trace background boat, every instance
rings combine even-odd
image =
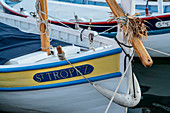
[[[110,9],[105,7],[105,8],[101,6],[93,6],[93,9],[91,5],[84,5],[76,4],[66,3],[55,1],[48,1],[48,5],[50,5],[51,6],[49,10],[49,15],[51,15],[50,17],[54,17],[53,19],[51,18],[51,23],[58,25],[69,27],[76,28],[76,24],[77,22],[73,22],[63,21],[63,16],[65,15],[66,17],[70,18],[74,21],[76,21],[74,15],[74,11],[71,10],[75,9],[73,10],[78,11],[82,9],[83,13],[79,13],[85,15],[83,14],[89,15],[90,12],[92,17],[95,17],[100,18],[99,20],[104,18],[105,20],[101,22],[102,21],[96,21],[96,23],[93,19],[91,23],[90,22],[90,16],[85,16],[89,19],[85,20],[89,22],[79,22],[78,23],[79,27],[84,28],[88,28],[90,23],[90,27],[92,30],[100,32],[101,35],[113,38],[116,36],[117,25],[117,21],[107,22],[107,21],[110,17],[109,18],[108,9],[110,12]],[[148,30],[149,39],[145,40],[144,41],[145,46],[148,47],[149,54],[153,57],[168,57],[168,55],[162,54],[159,52],[152,51],[156,50],[164,52],[169,54],[170,52],[168,48],[169,48],[169,44],[168,43],[170,40],[169,36],[170,28],[169,24],[170,14],[168,13],[164,13],[162,14],[158,14],[150,16],[141,16],[142,20],[146,20],[150,23],[144,23],[149,27]],[[21,5],[17,4],[12,7],[5,3],[4,0],[1,0],[1,4],[6,12],[25,17],[30,16],[29,12],[35,11],[34,7],[29,7],[32,5],[28,5],[35,2],[34,0],[24,0],[19,4],[23,4]],[[67,10],[64,15],[63,12],[60,12],[60,10],[64,9],[65,6],[69,7],[70,15],[66,15],[68,14]],[[58,10],[55,8],[59,8],[60,15],[56,13],[54,12]],[[87,9],[91,11],[85,13],[84,10],[86,11]],[[24,7],[23,11],[20,11],[20,8],[22,8]],[[102,11],[105,15],[105,16],[100,14]],[[62,20],[60,20],[59,16],[61,16]],[[54,16],[57,14],[57,18]],[[96,13],[97,11],[97,15],[96,17]],[[80,18],[79,15],[78,18]],[[50,13],[51,10],[51,14]]]
[[[56,0],[54,1],[59,1],[72,3],[83,4],[95,5],[102,6],[108,6],[105,0]],[[136,9],[143,10],[145,10],[147,2],[147,0],[136,0],[136,4],[135,2],[136,6]],[[148,7],[150,11],[154,12],[158,12],[158,8],[157,5],[158,5],[156,1],[149,1],[148,3]],[[164,2],[164,11],[165,13],[170,12],[170,4],[168,2]],[[121,1],[122,0],[117,0],[117,1],[119,4],[120,6],[121,4],[120,5]]]
[[[48,5],[50,5],[49,10],[49,16],[54,18],[48,18],[52,21],[50,22],[59,25],[63,25],[60,23],[63,23],[73,28],[75,28],[75,24],[78,23],[80,27],[85,28],[87,29],[89,26],[90,25],[92,30],[100,32],[106,31],[107,29],[107,32],[116,32],[117,28],[112,28],[113,25],[114,27],[117,23],[117,21],[113,21],[109,22],[107,21],[112,18],[110,18],[110,13],[107,12],[111,12],[109,8],[108,7],[100,6],[89,5],[77,4],[62,2],[50,0],[48,1]],[[30,1],[24,0],[17,4],[13,6],[12,7],[5,3],[5,0],[1,0],[1,4],[3,7],[5,12],[25,17],[33,15],[35,11],[35,8],[30,6],[34,3],[36,2],[33,0],[28,0]],[[148,27],[149,29],[147,30],[158,30],[170,28],[169,24],[163,24],[162,22],[168,23],[170,18],[170,14],[168,13],[165,13],[161,14],[154,14],[147,16],[141,16],[142,20],[145,20],[149,22],[151,24],[145,23]],[[77,20],[75,19],[75,15],[77,15]],[[92,19],[91,23],[90,20],[90,19]],[[58,12],[57,14],[56,16],[56,12]],[[139,10],[136,11],[139,12]]]

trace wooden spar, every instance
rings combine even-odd
[[[132,38],[134,39],[130,41],[139,58],[141,59],[141,61],[145,67],[150,67],[153,63],[153,62],[150,56],[143,45],[143,44],[140,39],[136,36]],[[121,17],[126,15],[124,13],[115,0],[106,0],[106,1],[114,15],[116,16],[114,17]],[[127,29],[125,25],[122,27],[125,32],[126,30]]]
[[[44,51],[48,53],[49,56],[50,52],[50,49],[49,51],[50,43],[47,38],[48,38],[49,34],[49,32],[47,32],[46,24],[44,23],[48,23],[48,19],[47,4],[47,0],[36,0],[40,3],[40,7],[41,12],[39,12],[38,11],[40,18],[41,21],[46,21],[40,24],[40,31],[41,35],[40,33],[41,39],[41,47],[42,51]],[[46,13],[45,14],[41,13],[42,12]]]

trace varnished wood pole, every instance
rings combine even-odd
[[[134,39],[130,41],[132,42],[131,43],[138,56],[141,60],[141,61],[145,67],[150,67],[153,63],[153,62],[150,56],[143,45],[143,44],[140,39],[136,36],[132,38]],[[114,17],[121,17],[126,15],[124,13],[115,0],[106,0],[106,1],[114,15],[116,16]],[[124,32],[125,30],[126,32],[126,28],[127,29],[125,25],[123,27]]]
[[[39,12],[39,14],[41,21],[45,20],[45,23],[43,22],[43,23],[40,24],[40,31],[41,35],[40,33],[41,39],[41,45],[42,51],[44,51],[48,53],[49,55],[50,53],[50,49],[49,51],[50,43],[47,38],[48,38],[49,34],[49,32],[47,32],[46,24],[45,24],[46,23],[48,22],[48,18],[47,5],[47,0],[36,0],[39,1],[40,5],[41,12],[44,12],[46,14],[43,14]]]

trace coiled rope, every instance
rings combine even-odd
[[[40,26],[40,24],[44,24],[46,27],[45,31],[42,33],[41,31],[40,34],[46,34],[47,39],[50,43],[52,40],[53,39],[49,37],[52,37],[51,23],[51,20],[49,24],[48,19],[47,17],[47,19],[43,19],[42,15],[40,14],[44,14],[46,17],[46,13],[42,12],[41,9],[40,2],[36,1],[35,8],[36,6],[36,11],[39,16],[39,20],[36,18],[37,23],[37,27],[39,23]],[[40,19],[42,21],[39,21]],[[51,29],[51,33],[50,31]],[[47,47],[46,49],[48,49]]]

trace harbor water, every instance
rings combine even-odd
[[[152,67],[146,68],[144,67],[139,59],[140,58],[135,58],[133,62],[133,70],[137,77],[137,78],[139,81],[142,93],[142,97],[140,103],[134,108],[129,108],[128,113],[170,113],[170,57],[166,57],[168,58],[153,58],[153,61],[154,63]],[[6,108],[7,109],[11,109],[9,112],[12,113],[12,109],[16,109],[18,108],[11,108],[8,106],[0,105],[0,112],[4,112],[7,113],[3,110]],[[2,11],[2,9],[0,5],[0,14]],[[169,49],[168,47],[167,49]]]
[[[140,103],[134,108],[137,109],[141,108],[143,112],[140,113],[169,113],[170,111],[170,58],[153,58],[154,65],[153,63],[152,67],[146,68],[142,65],[140,60],[138,59],[140,58],[135,58],[133,64],[133,69],[137,77],[138,78],[142,93],[142,97]]]

